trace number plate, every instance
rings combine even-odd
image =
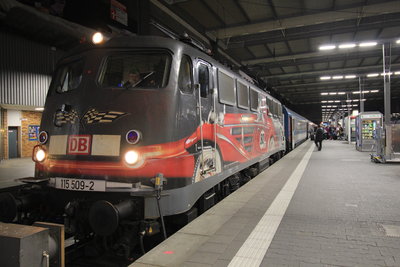
[[[106,187],[106,183],[105,181],[97,180],[81,179],[61,178],[51,178],[55,180],[55,188],[67,190],[82,191],[102,191],[104,192]]]

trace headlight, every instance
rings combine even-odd
[[[95,44],[99,44],[103,42],[104,41],[104,37],[102,33],[98,32],[94,33],[96,34],[93,34],[92,38],[92,42]]]
[[[46,156],[46,154],[45,150],[38,146],[37,145],[34,149],[33,158],[33,160],[37,162],[41,162],[45,160]]]
[[[129,151],[125,154],[124,158],[126,163],[130,165],[132,165],[138,162],[139,156],[139,154],[137,152],[133,151]]]

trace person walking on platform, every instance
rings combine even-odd
[[[315,133],[315,144],[318,148],[318,152],[319,151],[322,149],[322,143],[324,136],[324,131],[321,125],[320,124]]]

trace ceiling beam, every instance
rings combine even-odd
[[[349,84],[357,84],[358,86],[358,79],[345,79],[341,80],[327,81],[323,81],[308,83],[297,84],[287,85],[277,85],[273,87],[278,90],[283,89],[295,88],[302,87],[307,87],[330,88],[334,86],[340,87],[342,83]],[[364,81],[365,86],[375,86],[375,83],[379,80],[383,82],[383,78],[381,77],[377,77],[375,78],[367,78],[369,79]],[[400,76],[396,77],[398,78],[392,78],[391,80],[391,84],[396,84],[400,82],[396,80],[400,80]]]
[[[235,36],[246,35],[256,33],[302,27],[309,25],[321,24],[343,20],[348,20],[393,13],[400,12],[400,6],[398,1],[390,1],[388,2],[362,6],[325,12],[321,12],[307,15],[288,18],[277,21],[269,21],[219,29],[212,31],[208,31],[209,35],[214,35],[216,39],[223,39]]]
[[[297,58],[294,60],[284,60],[280,61],[280,60],[275,61],[266,63],[262,63],[254,65],[248,65],[248,68],[253,71],[267,68],[276,67],[285,67],[297,65],[321,63],[321,59],[318,55],[317,57],[313,57]],[[361,59],[373,57],[377,57],[382,58],[382,51],[378,49],[373,50],[365,51],[360,51],[353,53],[339,53],[327,55],[323,56],[324,61],[341,61],[357,59]],[[391,51],[391,57],[397,57],[400,53],[400,48],[393,47]],[[393,62],[395,62],[397,58],[393,58]]]
[[[280,56],[276,57],[272,57],[260,58],[248,60],[243,60],[241,63],[246,66],[260,64],[274,63],[284,61],[288,61],[292,62],[292,66],[294,61],[301,59],[319,58],[321,57],[325,58],[330,57],[334,57],[334,59],[341,57],[351,58],[360,57],[376,56],[377,55],[382,56],[381,52],[382,50],[381,44],[376,46],[363,48],[356,47],[352,49],[350,53],[348,49],[338,49],[322,51],[294,54]],[[400,47],[393,46],[391,50],[395,52],[400,52]],[[396,39],[392,39],[390,40],[382,40],[382,42],[392,42]]]
[[[352,32],[356,29],[359,31],[365,31],[399,26],[400,20],[400,13],[394,13],[392,14],[388,14],[366,18],[363,21],[358,27],[356,27],[354,21],[350,20],[342,21],[338,21],[326,24],[322,27],[319,25],[311,25],[299,28],[287,29],[285,31],[285,36],[282,36],[281,31],[277,31],[260,33],[255,33],[250,35],[231,37],[227,48],[239,48],[247,46],[259,45],[261,44],[281,42],[285,40],[289,41],[320,37],[323,36],[340,34]]]
[[[331,75],[341,73],[339,74],[345,73],[349,71],[355,72],[356,74],[360,71],[373,70],[380,72],[382,71],[382,66],[380,65],[372,65],[370,66],[356,67],[333,69],[329,69],[317,71],[312,71],[297,73],[280,74],[268,76],[260,76],[266,81],[269,79],[278,79],[295,77],[299,77],[308,75],[312,76],[319,75]],[[392,63],[391,68],[400,68],[400,64],[393,64]]]

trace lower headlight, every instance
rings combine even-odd
[[[125,162],[130,165],[132,165],[138,162],[139,158],[139,154],[137,152],[133,151],[129,151],[125,154],[124,158]]]
[[[37,149],[36,150],[34,154],[34,157],[35,161],[40,162],[44,161],[44,160],[46,157],[46,153],[43,149],[39,148]]]

